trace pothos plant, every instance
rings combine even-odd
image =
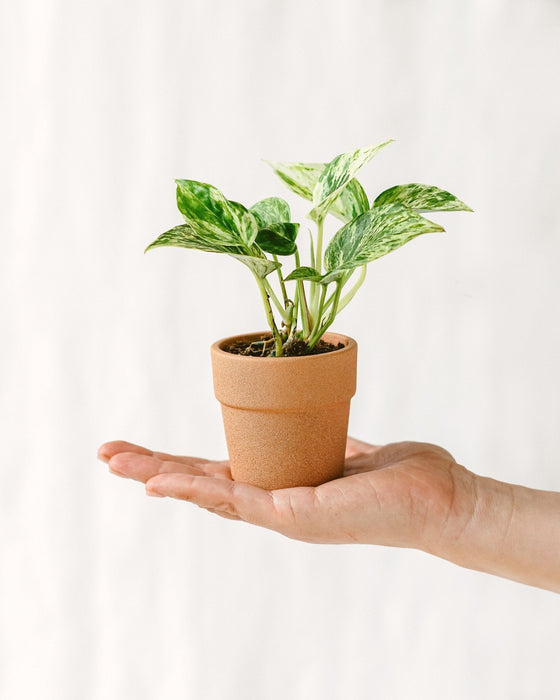
[[[365,279],[368,264],[405,244],[421,234],[444,231],[443,227],[422,216],[423,212],[472,210],[451,193],[435,186],[415,183],[394,186],[381,192],[371,201],[355,176],[362,167],[393,140],[389,140],[375,146],[365,147],[339,155],[327,163],[269,162],[273,170],[290,190],[313,203],[308,216],[317,228],[304,244],[309,251],[308,264],[302,264],[302,254],[298,243],[299,223],[292,222],[289,204],[278,196],[261,200],[249,207],[228,199],[214,186],[193,180],[177,179],[177,205],[186,222],[160,235],[146,250],[164,246],[174,246],[230,255],[247,266],[255,278],[264,306],[271,335],[261,341],[260,355],[279,357],[292,354],[312,353],[315,347],[337,316],[353,298]],[[343,222],[324,250],[324,223],[329,214]]]

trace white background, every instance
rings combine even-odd
[[[264,317],[251,275],[232,259],[175,249],[142,252],[158,234],[180,222],[174,199],[174,177],[207,180],[246,205],[273,193],[295,201],[260,159],[322,161],[361,145],[396,138],[364,171],[362,179],[370,195],[396,183],[419,181],[447,187],[472,206],[476,213],[435,216],[449,233],[424,236],[371,266],[366,284],[335,328],[359,339],[359,390],[352,407],[351,433],[374,442],[414,439],[441,443],[472,471],[528,486],[558,491],[560,235],[560,5],[556,0],[380,1],[239,0],[234,2],[24,0],[4,3],[0,19],[2,93],[1,132],[0,280],[2,475],[0,490],[0,696],[9,700],[129,700],[190,698],[207,700],[516,699],[557,697],[560,599],[553,594],[459,568],[417,552],[362,546],[311,546],[213,516],[186,503],[145,498],[142,485],[110,476],[95,456],[98,444],[118,437],[163,450],[221,458],[225,453],[219,408],[212,394],[208,347],[216,338],[264,327]]]

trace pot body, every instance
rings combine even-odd
[[[323,340],[335,344],[342,343],[344,347],[333,352],[299,357],[263,358],[238,355],[224,351],[223,347],[235,340],[251,341],[262,338],[263,332],[220,340],[212,345],[211,352],[215,395],[221,404],[233,479],[268,489],[318,485],[342,475],[347,435],[350,401],[356,389],[357,344],[352,338],[333,333],[326,333]]]

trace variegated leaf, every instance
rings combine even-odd
[[[322,274],[315,269],[311,267],[306,266],[302,266],[293,270],[285,279],[287,281],[301,280],[305,280],[315,282],[320,282],[322,278]]]
[[[314,188],[325,165],[320,163],[275,162],[266,161],[273,169],[278,176],[287,186],[291,191],[304,198],[312,201]]]
[[[237,254],[230,254],[235,258],[247,266],[256,275],[260,278],[263,279],[269,274],[280,267],[280,264],[263,257],[264,258]]]
[[[308,200],[313,202],[313,192],[321,174],[326,167],[325,163],[300,163],[278,162],[276,163],[269,163],[279,177],[292,191]],[[351,179],[334,200],[330,206],[329,212],[344,222],[349,221],[370,208],[367,196],[361,185],[356,179]],[[311,219],[316,220],[317,212],[314,208],[310,214]]]
[[[248,209],[253,215],[257,221],[259,228],[263,228],[271,224],[289,222],[291,214],[289,205],[284,199],[277,197],[269,197],[258,202]]]
[[[409,183],[411,184],[398,185],[390,188],[381,193],[374,201],[373,206],[374,207],[390,203],[400,203],[419,212],[436,211],[473,211],[470,207],[449,192],[434,186],[417,183]]]
[[[327,285],[337,280],[345,274],[345,270],[335,270],[322,275],[315,269],[311,267],[304,266],[297,268],[285,278],[286,281],[297,280],[304,280],[319,283],[323,285]]]
[[[328,212],[344,222],[350,221],[369,209],[369,204],[367,196],[363,188],[357,179],[353,178],[342,190],[330,205]],[[317,221],[318,217],[323,215],[324,211],[321,207],[317,207],[311,210],[309,215],[312,220]]]
[[[243,205],[238,202],[229,199],[227,202],[233,216],[237,230],[246,246],[250,248],[253,244],[256,238],[258,230],[258,224],[254,215]]]
[[[325,266],[328,271],[347,270],[370,262],[400,247],[421,234],[445,230],[441,226],[424,218],[411,209],[400,204],[388,204],[371,209],[341,228],[332,239],[325,252]]]
[[[284,223],[272,223],[263,228],[259,229],[256,239],[257,245],[264,251],[277,255],[291,255],[296,252],[297,247],[295,242],[300,224],[283,222]]]
[[[331,282],[336,281],[342,277],[347,271],[343,269],[336,269],[331,271],[324,274],[321,280],[321,284],[326,285],[330,284]]]
[[[225,253],[242,253],[243,249],[237,246],[226,245],[209,236],[201,236],[197,230],[187,223],[176,227],[162,234],[145,249],[146,252],[151,249],[159,247],[181,247],[191,249],[195,249],[208,252]]]
[[[243,205],[235,202],[228,201],[220,191],[212,185],[192,180],[176,180],[177,188],[177,206],[189,225],[198,225],[199,229],[206,231],[207,235],[226,244],[233,245],[243,244],[250,246],[254,241],[258,228],[254,218]]]
[[[322,171],[313,192],[313,203],[319,214],[324,215],[343,188],[347,186],[361,168],[375,156],[378,152],[393,140],[389,140],[376,146],[360,148],[354,151],[342,154],[334,158]]]

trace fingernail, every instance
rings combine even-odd
[[[109,472],[119,477],[124,478],[130,478],[127,474],[123,473],[112,467],[111,467],[109,463]]]
[[[153,490],[153,489],[146,487],[146,495],[152,497],[154,497],[163,498],[164,496],[156,491]]]

